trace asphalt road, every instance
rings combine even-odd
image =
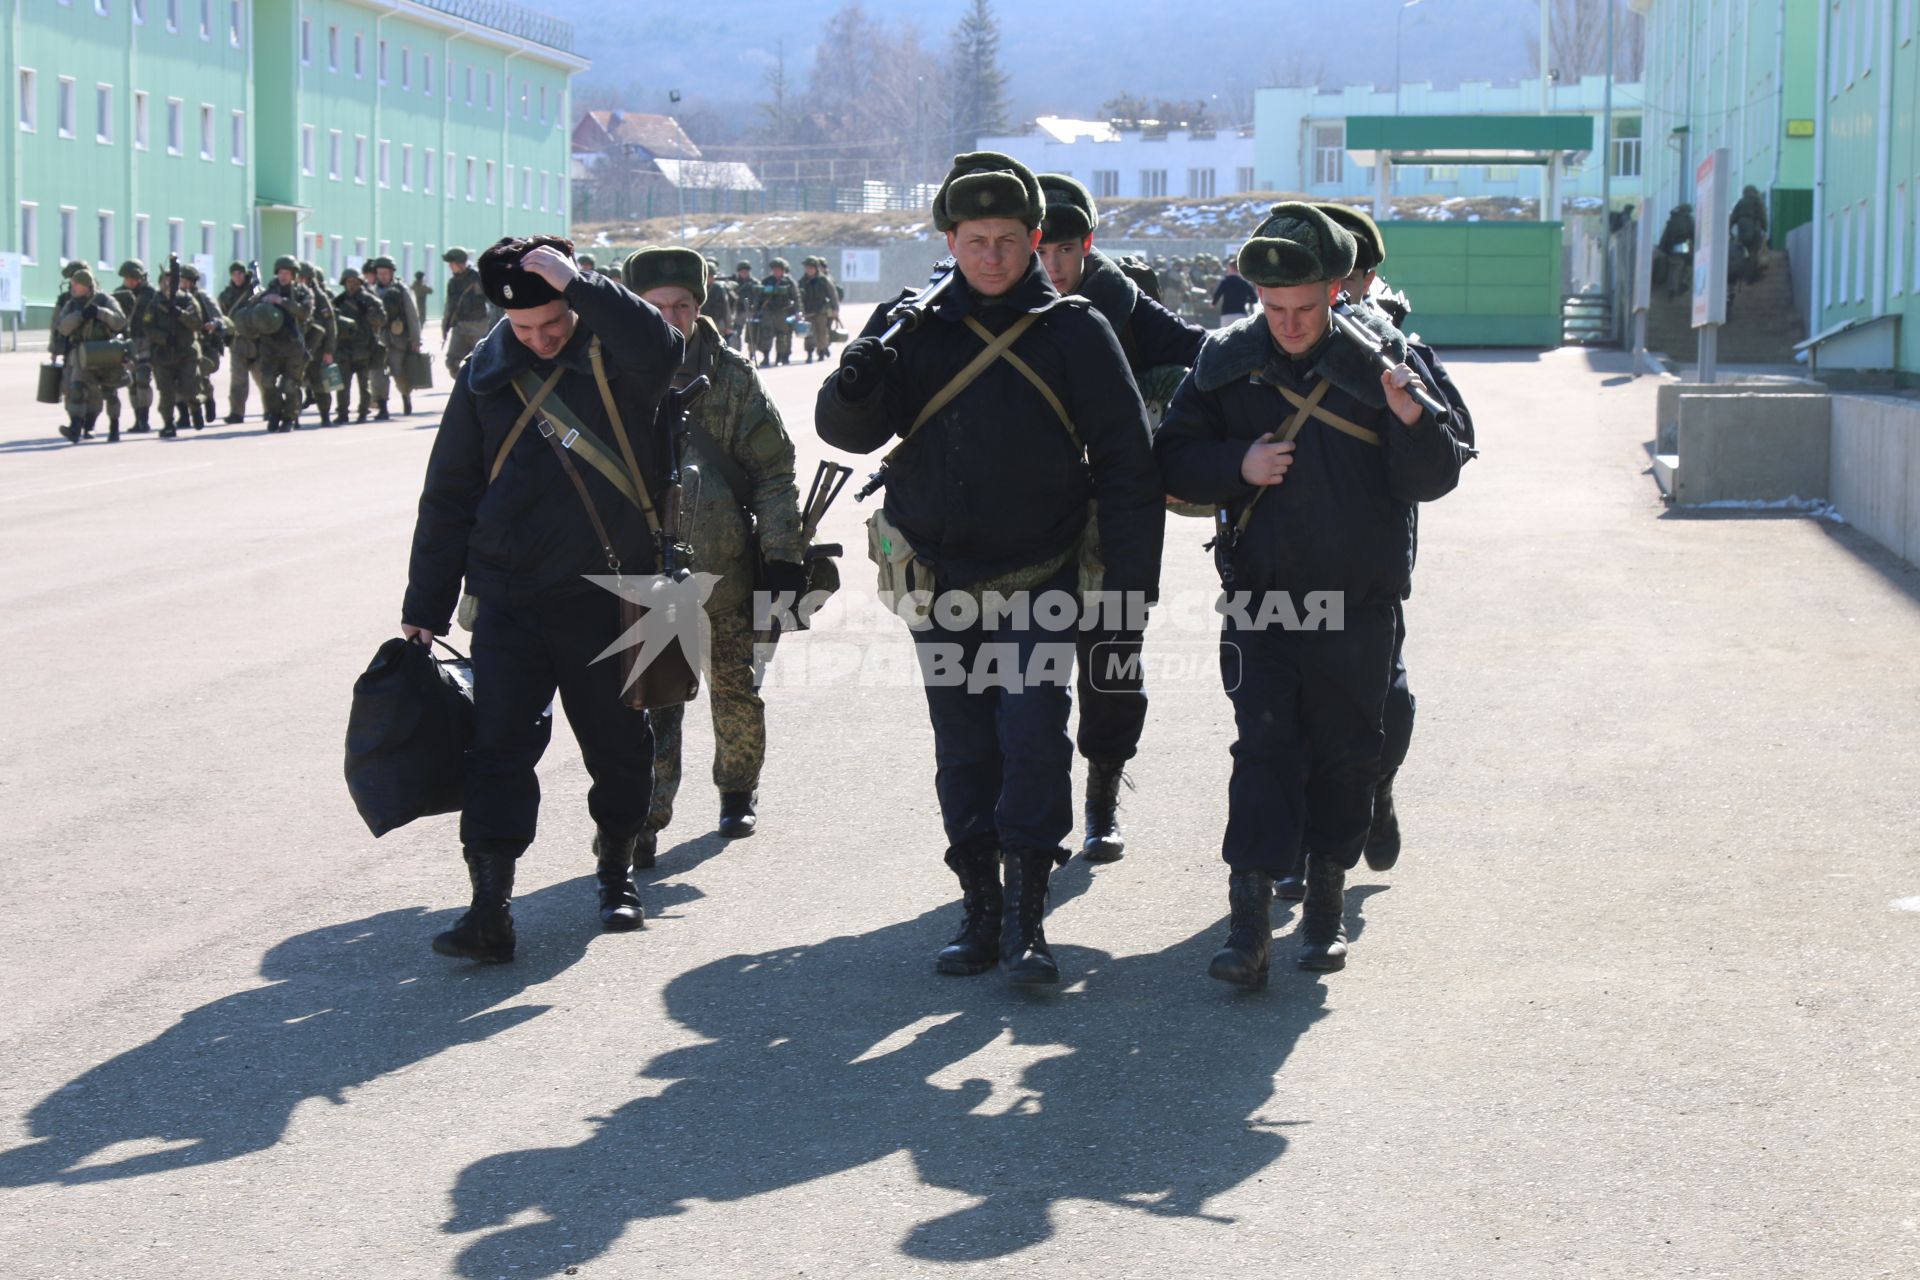
[[[792,1276],[1907,1277],[1920,1273],[1916,1010],[1920,1010],[1919,576],[1832,521],[1668,516],[1646,472],[1654,392],[1617,358],[1567,351],[1458,359],[1486,454],[1424,519],[1409,655],[1421,716],[1400,790],[1408,850],[1395,872],[1354,876],[1350,967],[1322,978],[1279,967],[1264,992],[1236,993],[1204,976],[1227,906],[1219,854],[1230,716],[1207,663],[1209,579],[1199,522],[1172,521],[1153,716],[1125,805],[1131,852],[1114,867],[1068,866],[1049,927],[1068,982],[1050,995],[930,972],[957,910],[932,795],[930,739],[903,629],[851,607],[872,595],[856,507],[844,499],[827,531],[848,544],[846,607],[778,659],[759,836],[728,847],[713,835],[706,710],[689,715],[687,784],[636,935],[596,931],[582,769],[565,733],[543,763],[544,828],[521,868],[518,962],[476,969],[428,953],[466,896],[451,817],[369,839],[340,781],[349,687],[396,622],[413,511],[433,417],[267,438],[254,423],[177,441],[66,446],[55,409],[31,404],[33,356],[0,356],[0,974],[0,1275],[38,1277]],[[813,371],[796,365],[769,377],[811,471]]]

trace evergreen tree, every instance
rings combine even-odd
[[[981,134],[1005,133],[1009,127],[1007,97],[1008,78],[999,65],[1000,32],[990,0],[974,0],[953,33],[951,63],[952,105],[951,131],[956,149],[972,150]]]

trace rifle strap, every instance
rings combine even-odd
[[[601,344],[597,334],[589,342],[589,360],[604,409],[614,430],[616,439],[631,476],[633,489],[651,531],[657,536],[662,530],[648,492],[637,458],[611,390],[605,368]]]
[[[1283,429],[1280,442],[1293,442],[1309,418],[1317,416],[1320,404],[1332,384],[1323,377],[1307,397],[1298,397],[1285,388],[1278,388],[1286,399],[1295,406],[1296,411],[1288,420]],[[1271,486],[1263,486],[1257,490],[1244,509],[1235,524],[1235,537],[1243,535],[1249,526],[1256,506]]]
[[[556,385],[563,371],[557,368],[530,398],[523,394],[524,409],[514,423],[495,456],[488,477],[489,486],[497,480],[508,456],[527,426]]]
[[[1379,434],[1321,406],[1316,395],[1309,410],[1311,417],[1345,434],[1377,447],[1381,446],[1382,440]],[[1285,387],[1276,387],[1282,396],[1297,409],[1308,405],[1308,399]]]
[[[621,569],[621,563],[613,547],[611,538],[599,514],[588,489],[569,455],[570,446],[562,442],[550,425],[543,419],[540,424],[540,432],[553,448],[561,466],[579,494],[594,530],[601,543],[610,570],[617,576]]]
[[[1022,358],[1012,351],[1010,341],[1001,355],[1008,363],[1034,386],[1057,415],[1078,450],[1084,453],[1084,446],[1070,417],[1054,391]],[[991,344],[994,340],[991,332],[972,315],[964,318],[968,327]],[[1008,330],[1018,329],[1025,330],[1021,324],[1017,324]],[[1036,318],[1031,312],[1024,320],[1029,321]]]

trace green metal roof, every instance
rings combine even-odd
[[[1352,116],[1346,120],[1346,148],[1361,165],[1374,165],[1383,152],[1393,163],[1421,163],[1543,165],[1556,153],[1589,151],[1594,147],[1595,117],[1584,115],[1424,115],[1420,116]]]

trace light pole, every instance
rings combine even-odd
[[[1395,66],[1395,116],[1401,115],[1402,85],[1402,36],[1405,15],[1407,10],[1420,4],[1424,0],[1403,0],[1396,17]]]

